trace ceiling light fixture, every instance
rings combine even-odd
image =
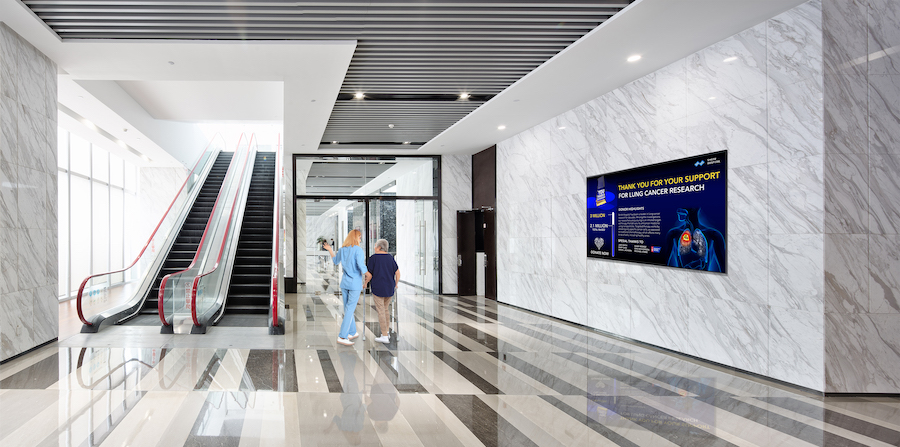
[[[336,144],[339,142],[335,140],[334,142],[333,140],[331,144]]]
[[[463,100],[468,99],[471,95],[467,93],[463,93],[459,95],[459,98]]]
[[[405,141],[401,144],[407,145],[411,143],[409,141]]]
[[[394,128],[395,127],[394,124],[388,124],[389,129],[390,128]]]
[[[628,63],[629,62],[635,62],[641,59],[643,57],[640,55],[633,55],[627,58]]]
[[[558,128],[559,130],[563,130],[567,128],[564,126],[559,126]]]
[[[363,99],[365,95],[361,92],[357,92],[355,95],[355,98],[358,99]]]
[[[505,130],[506,128],[506,126],[504,125],[499,125],[498,128],[498,130]]]
[[[727,62],[726,63],[734,61],[738,59],[738,57],[734,56],[730,57],[729,57],[723,60],[723,62]]]

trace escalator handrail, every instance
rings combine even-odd
[[[197,257],[200,252],[209,230],[211,221],[215,217],[215,213],[221,196],[221,188],[225,187],[226,183],[223,178],[223,182],[220,187],[220,191],[215,201],[205,228],[197,249],[191,263],[183,270],[166,275],[161,281],[158,292],[158,313],[163,326],[171,326],[164,315],[164,299],[165,285],[170,277],[183,273],[193,268],[197,261]],[[244,137],[244,133],[239,138],[235,156],[240,147],[240,143]],[[227,180],[227,171],[225,177]]]
[[[275,176],[274,186],[275,190],[274,199],[275,203],[274,207],[273,224],[273,255],[271,285],[272,299],[271,303],[272,315],[272,327],[279,327],[278,307],[278,302],[279,292],[278,288],[279,262],[279,250],[280,246],[279,239],[280,233],[279,229],[280,217],[281,193],[283,178],[283,161],[279,134],[276,157]]]
[[[238,186],[235,191],[235,198],[232,205],[223,235],[222,242],[214,266],[209,270],[195,277],[192,284],[191,293],[191,314],[194,326],[201,326],[198,318],[196,301],[198,284],[201,279],[217,270],[221,262],[226,243],[228,240],[228,231],[234,218],[234,212],[238,204],[238,198],[242,190],[243,179],[246,172],[250,154],[252,150],[255,134],[252,134],[248,143],[248,148],[241,173],[237,183]]]
[[[82,304],[83,291],[88,281],[93,278],[123,272],[136,265],[146,250],[150,245],[156,233],[159,229],[189,181],[192,175],[197,169],[203,159],[204,155],[211,151],[210,147],[213,143],[212,139],[199,157],[192,169],[187,175],[185,180],[179,189],[158,223],[148,238],[146,243],[131,264],[123,269],[102,273],[92,275],[83,280],[79,287],[76,299],[76,308],[78,317],[84,325],[92,326],[93,324],[84,318]]]

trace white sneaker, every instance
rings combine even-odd
[[[340,337],[337,339],[337,343],[347,346],[351,346],[354,345],[354,342],[347,339],[341,338]]]
[[[381,336],[376,338],[375,337],[374,341],[382,343],[390,343],[390,337],[388,336]]]
[[[359,333],[354,334],[350,335],[348,337],[349,340],[353,340],[358,337],[359,337]]]

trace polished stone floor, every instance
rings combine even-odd
[[[0,446],[181,446],[339,446],[343,445],[428,446],[672,446],[900,446],[900,398],[825,398],[612,338],[576,326],[478,298],[416,295],[413,288],[403,288],[393,312],[391,344],[375,343],[378,325],[373,305],[357,308],[358,328],[366,332],[352,348],[336,344],[340,301],[329,278],[312,280],[306,292],[287,297],[290,307],[286,336],[268,336],[264,327],[214,327],[205,335],[161,335],[155,326],[129,325],[105,328],[96,334],[78,334],[67,304],[61,306],[61,341],[0,366]]]

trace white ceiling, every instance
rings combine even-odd
[[[114,81],[147,115],[135,120],[136,112],[120,113],[119,105],[81,99],[87,89],[65,97],[61,82],[60,102],[91,120],[96,115],[110,123],[94,122],[110,133],[132,145],[126,138],[139,134],[160,142],[171,120],[186,122],[221,120],[285,121],[284,148],[293,153],[315,153],[356,47],[356,41],[89,41],[63,42],[18,0],[0,0],[0,19],[51,58],[72,81]],[[805,0],[638,0],[423,146],[417,154],[474,153],[509,137],[786,10]],[[140,121],[128,132],[121,131],[126,127],[107,116],[111,113],[125,116],[124,121]],[[642,53],[643,59],[634,65],[625,62],[626,56]],[[500,124],[506,125],[505,131],[497,131]],[[172,154],[183,163],[186,157]],[[372,151],[349,151],[345,153],[367,153]],[[224,91],[230,99],[221,101]],[[166,143],[158,145],[171,152]],[[92,104],[79,106],[78,100]]]

